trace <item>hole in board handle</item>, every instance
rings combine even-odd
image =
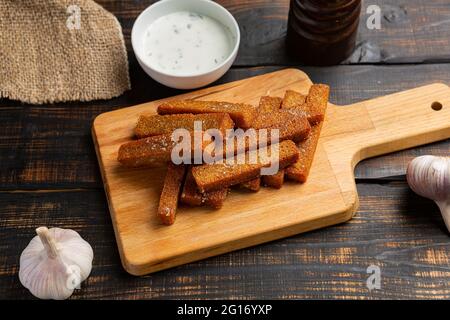
[[[431,107],[434,111],[438,111],[442,109],[443,107],[442,103],[435,101],[437,102],[433,102],[431,105]]]

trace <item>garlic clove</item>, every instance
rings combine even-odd
[[[75,231],[68,229],[39,227],[36,231],[38,235],[33,238],[21,254],[20,261],[19,278],[22,284],[35,296],[41,299],[50,299],[59,300],[66,299],[72,295],[75,288],[88,277],[92,269],[93,251],[91,246]]]
[[[422,196],[435,201],[439,207],[448,231],[450,232],[450,157],[439,157],[428,155],[415,158],[409,164],[407,170],[407,182],[413,191]]]

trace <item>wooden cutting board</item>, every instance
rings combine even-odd
[[[166,168],[144,169],[129,169],[121,167],[116,159],[119,146],[133,138],[133,129],[140,114],[146,113],[151,114],[164,99],[118,110],[99,115],[94,121],[92,131],[116,237],[124,269],[134,275],[142,275],[197,260],[311,230],[344,222],[352,218],[358,206],[358,197],[353,173],[355,165],[362,159],[448,138],[450,137],[450,88],[443,84],[434,84],[419,88],[347,106],[329,105],[326,118],[308,182],[302,185],[288,182],[279,190],[264,188],[258,193],[233,190],[220,210],[200,208],[179,207],[175,224],[171,226],[161,225],[156,214]],[[287,69],[272,73],[180,95],[176,99],[216,100],[257,104],[261,95],[282,96],[288,88],[307,94],[312,83],[306,74],[296,69]],[[444,107],[437,112],[431,107],[434,102],[440,102]]]

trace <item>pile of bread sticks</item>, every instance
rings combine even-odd
[[[153,166],[168,165],[157,214],[163,224],[170,225],[174,223],[179,202],[192,206],[200,206],[205,205],[215,209],[221,208],[232,186],[236,186],[256,192],[260,189],[261,185],[277,189],[281,189],[285,178],[302,184],[306,181],[311,167],[324,119],[329,97],[329,86],[321,84],[313,84],[307,96],[291,90],[286,91],[284,97],[262,96],[258,106],[246,104],[213,101],[177,100],[165,102],[158,107],[156,115],[141,115],[134,131],[137,139],[123,144],[118,151],[118,160],[121,164],[130,167]],[[278,129],[278,153],[276,158],[259,156],[260,140],[255,146],[247,141],[243,146],[230,150],[223,148],[224,156],[237,157],[245,153],[245,162],[240,161],[194,164],[173,164],[172,153],[178,142],[173,139],[172,133],[177,129],[185,129],[193,133],[195,123],[202,123],[202,130],[215,129],[225,137],[229,130],[239,128],[256,132],[268,129]],[[272,165],[276,160],[279,171],[272,175],[261,175],[261,169]],[[264,142],[265,154],[271,154],[270,133]],[[206,151],[208,143],[201,142],[200,149]],[[258,160],[255,162],[246,162],[250,158]],[[197,145],[192,141],[192,149]]]

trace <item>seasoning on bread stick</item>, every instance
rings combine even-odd
[[[264,96],[260,98],[258,109],[259,114],[266,113],[268,113],[279,110],[281,106],[283,99],[279,97]]]
[[[151,167],[164,165],[166,162],[171,161],[172,150],[176,147],[178,143],[173,141],[171,134],[166,134],[164,135],[154,136],[129,142],[120,146],[118,153],[118,161],[123,165],[129,167],[137,167],[146,166]],[[195,141],[195,136],[192,131],[190,135],[191,141],[191,156],[195,153],[195,148],[201,149],[202,153],[204,151],[207,145],[211,143],[210,139],[206,137],[200,141],[201,145],[197,145]],[[200,132],[201,136],[203,136],[204,132]]]
[[[167,172],[165,177],[163,189],[160,198],[159,205],[157,214],[163,224],[167,225],[171,225],[175,222],[176,212],[178,205],[178,199],[183,185],[183,181],[185,176],[186,170],[186,166],[182,165],[175,165],[169,162]]]
[[[278,110],[268,114],[267,112],[259,114],[254,121],[251,129],[254,129],[255,136],[255,140],[246,138],[242,146],[238,149],[238,137],[234,136],[229,137],[227,141],[224,141],[224,145],[222,149],[224,151],[224,155],[238,154],[248,150],[255,149],[260,145],[266,144],[268,145],[272,143],[272,129],[278,129],[278,141],[291,140],[295,142],[303,141],[310,134],[311,127],[305,115],[300,113],[294,113],[289,110]],[[236,148],[227,148],[226,145],[234,145]],[[260,130],[264,130],[266,134],[260,135]],[[248,129],[246,133],[251,132]],[[240,135],[241,140],[244,138]]]
[[[309,136],[306,140],[302,142],[297,144],[300,153],[300,157],[294,164],[290,166],[285,169],[286,175],[288,179],[296,181],[302,183],[306,182],[314,157],[321,131],[322,123],[320,123],[313,126],[311,132]]]
[[[292,112],[288,110],[279,110],[269,113],[259,114],[253,123],[252,128],[257,129],[279,129],[280,140],[292,140],[295,142],[304,140],[309,134],[310,130],[310,125],[307,119],[304,114]]]
[[[128,167],[151,166],[156,166],[164,164],[171,160],[171,151],[175,145],[170,134],[168,134],[132,141],[121,145],[118,152],[118,161],[123,165]]]
[[[302,104],[302,98],[297,95],[298,103],[295,109],[308,114],[316,114],[316,116],[311,122],[319,120],[319,122],[315,122],[311,129],[311,133],[305,141],[299,143],[298,145],[301,155],[295,164],[286,168],[286,176],[292,180],[303,183],[307,180],[319,139],[328,102],[329,92],[329,87],[325,85],[313,85],[309,91],[311,93]],[[283,101],[282,107],[293,104],[295,94],[289,94],[286,92],[287,97],[287,102]]]
[[[282,169],[277,172],[277,173],[273,175],[269,175],[263,176],[261,177],[263,185],[267,186],[272,188],[279,189],[281,188],[284,182],[285,169]]]
[[[278,112],[281,106],[282,99],[278,97],[264,96],[260,98],[258,109],[258,114],[256,118],[253,123],[259,122],[258,118],[262,115],[268,113],[274,112]],[[255,192],[259,191],[261,186],[261,178],[257,178],[240,184],[240,187]],[[286,134],[286,131],[282,133],[287,137],[294,137],[295,139],[295,134]],[[285,140],[283,135],[281,140]]]
[[[327,105],[329,96],[329,86],[321,84],[313,84],[310,89],[307,97],[297,92],[291,90],[287,90],[284,97],[282,105],[282,109],[290,109],[293,111],[297,111],[306,115],[311,125],[318,123],[324,120]]]
[[[272,132],[272,129],[278,129],[277,142],[288,140],[297,141],[302,141],[309,135],[311,128],[308,121],[303,117],[304,121],[297,121],[295,126],[289,122],[283,126],[264,129],[249,129],[254,130],[251,135],[249,130],[245,131],[249,135],[232,135],[227,138],[229,139],[223,140],[224,144],[221,149],[223,152],[224,156],[230,156],[242,153],[247,151],[256,149],[260,146],[265,145],[270,145],[275,137]],[[254,136],[254,140],[250,138]],[[229,146],[235,146],[232,148]]]
[[[299,155],[298,150],[294,142],[287,140],[276,145],[272,145],[265,148],[250,151],[245,154],[244,161],[240,161],[239,156],[235,156],[232,160],[225,163],[208,164],[197,166],[192,168],[192,173],[199,189],[202,192],[211,191],[245,182],[260,177],[262,168],[269,168],[278,170],[297,162]]]
[[[260,190],[261,184],[261,178],[260,177],[253,179],[242,183],[241,182],[240,187],[254,192],[258,192]]]
[[[196,115],[190,114],[156,115],[144,115],[140,116],[135,129],[135,134],[137,138],[142,138],[165,134],[170,134],[177,129],[185,129],[191,131],[195,130],[194,123],[197,121],[201,122],[203,131],[210,129],[218,129],[224,137],[227,131],[225,130],[234,128],[234,123],[227,113],[211,113],[207,114],[200,114]]]
[[[310,87],[309,93],[306,100],[306,106],[308,115],[308,119],[312,125],[316,124],[320,122],[324,121],[327,106],[329,97],[330,89],[328,85],[320,84],[315,84]]]
[[[175,100],[162,103],[158,108],[158,114],[162,115],[169,114],[175,114],[190,113],[194,114],[211,113],[228,113],[237,126],[244,129],[250,128],[253,121],[258,113],[256,107],[248,104],[211,101],[183,100]]]
[[[281,108],[284,109],[289,109],[298,108],[298,109],[302,108],[302,105],[306,103],[306,100],[307,96],[293,90],[287,90],[285,93],[282,103]]]
[[[308,98],[294,91],[287,91],[282,104],[282,108],[292,108],[289,110],[295,110],[308,115],[308,118],[312,126],[310,134],[306,140],[298,143],[300,154],[300,156],[296,163],[289,167],[285,170],[287,178],[303,183],[306,182],[313,161],[325,115],[329,96],[329,87],[326,85],[314,85],[310,88]]]
[[[187,174],[182,193],[181,194],[180,201],[185,204],[192,206],[200,206],[205,205],[217,209],[221,208],[228,194],[228,188],[224,188],[214,191],[203,193],[199,192],[197,185],[192,175],[191,169]]]

